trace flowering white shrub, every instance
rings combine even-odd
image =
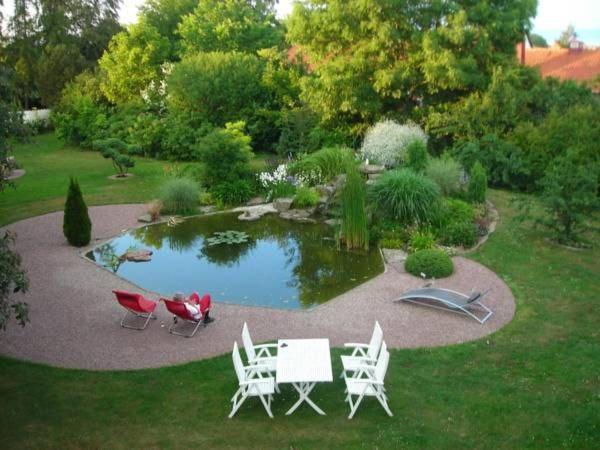
[[[272,188],[275,185],[288,181],[287,165],[281,163],[272,173],[268,172],[262,172],[258,175],[261,186],[268,190]]]
[[[409,123],[401,125],[392,120],[384,120],[377,123],[368,130],[364,139],[361,150],[364,159],[368,160],[372,163],[392,167],[399,165],[404,161],[408,145],[414,141],[419,140],[426,144],[427,142],[427,137],[424,131],[417,125],[413,123]]]
[[[323,179],[322,172],[319,167],[315,167],[315,168],[308,170],[303,171],[295,175],[295,178],[298,184],[304,186],[314,186],[322,183]]]
[[[173,67],[173,63],[165,63],[160,67],[161,73],[160,78],[155,83],[155,80],[151,80],[147,87],[140,92],[140,94],[144,102],[149,106],[157,108],[160,111],[164,111],[166,107],[167,87],[167,83],[166,79],[170,74]]]

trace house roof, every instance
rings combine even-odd
[[[525,56],[525,65],[533,67],[538,67],[543,77],[552,76],[564,80],[570,79],[578,81],[586,81],[591,80],[600,75],[600,49],[591,50],[585,49],[579,50],[575,50],[551,48],[532,48],[526,49]]]

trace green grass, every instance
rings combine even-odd
[[[162,369],[119,372],[97,372],[59,369],[0,357],[0,448],[261,448],[597,448],[600,441],[600,335],[598,304],[600,297],[600,255],[597,238],[593,250],[572,251],[548,242],[544,233],[510,221],[514,212],[507,193],[494,191],[490,194],[502,217],[497,230],[480,250],[469,256],[491,268],[509,284],[517,299],[516,317],[510,324],[487,338],[459,345],[433,349],[393,350],[386,384],[394,417],[389,419],[374,400],[365,400],[353,420],[348,422],[342,384],[338,378],[332,385],[319,385],[311,396],[328,414],[322,418],[304,405],[289,418],[283,414],[297,398],[287,387],[274,403],[275,420],[269,419],[256,399],[248,400],[233,420],[226,419],[236,383],[230,355]],[[35,195],[26,194],[31,209],[23,208],[22,217],[37,214]],[[132,191],[115,196],[123,201],[150,200]],[[70,150],[60,152],[86,162],[89,155]],[[334,371],[339,371],[339,351],[333,351]]]

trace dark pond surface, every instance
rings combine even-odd
[[[89,258],[143,288],[169,296],[176,292],[210,293],[214,300],[231,303],[289,309],[304,309],[323,303],[381,273],[384,267],[378,250],[349,252],[337,249],[332,228],[323,224],[301,224],[283,220],[271,214],[253,222],[242,222],[237,219],[237,214],[218,214],[210,216],[191,218],[173,227],[163,224],[156,224],[130,231],[95,249],[87,254]],[[245,232],[249,238],[245,243],[209,245],[207,239],[213,237],[214,233],[229,230]],[[153,250],[151,262],[120,262],[118,256],[133,248]]]

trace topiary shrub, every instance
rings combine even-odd
[[[304,186],[300,186],[296,191],[293,203],[296,207],[302,208],[315,206],[319,202],[320,196],[316,189]]]
[[[445,197],[459,192],[461,187],[461,174],[462,170],[461,166],[458,162],[448,155],[445,155],[440,158],[434,158],[430,159],[425,170],[425,175],[436,183]]]
[[[444,251],[434,249],[420,251],[410,254],[406,260],[405,265],[406,271],[416,276],[425,276],[425,278],[443,278],[452,274],[454,269],[452,260]]]
[[[406,151],[406,167],[411,169],[418,173],[422,173],[427,166],[429,158],[426,143],[420,140],[415,140],[408,145]]]
[[[471,222],[455,222],[449,224],[442,232],[442,243],[446,245],[457,246],[461,245],[467,248],[474,246],[477,241],[477,226]]]
[[[78,182],[72,177],[70,181],[64,213],[63,230],[64,235],[69,243],[74,246],[81,247],[89,244],[91,237],[91,231],[92,225],[88,214],[88,210],[83,198]]]
[[[235,205],[247,202],[252,196],[254,192],[249,182],[245,180],[237,180],[233,181],[228,181],[219,184],[212,189],[212,197],[225,205]]]
[[[470,177],[467,190],[467,196],[469,200],[475,203],[481,203],[485,202],[486,197],[487,183],[487,176],[484,168],[479,162],[475,162],[472,168],[470,173]]]
[[[194,181],[188,178],[175,178],[166,182],[161,188],[159,197],[162,204],[162,212],[166,214],[189,214],[195,212],[198,205],[200,190],[198,184]]]
[[[439,214],[439,207],[440,191],[437,185],[431,180],[408,169],[400,169],[384,173],[376,179],[370,190],[370,200],[374,205],[377,213],[390,219],[398,221],[404,224],[428,224]]]
[[[129,169],[135,166],[135,164],[132,158],[127,155],[132,154],[140,153],[140,147],[136,145],[129,145],[119,139],[113,138],[106,139],[93,141],[93,149],[99,151],[105,159],[111,159],[117,175],[117,177],[126,177]]]
[[[383,165],[387,167],[393,167],[397,166],[405,161],[408,146],[415,141],[419,141],[426,145],[427,141],[427,137],[423,130],[417,125],[412,123],[401,125],[392,120],[384,120],[377,123],[368,130],[365,136],[361,149],[363,157],[373,163]]]

